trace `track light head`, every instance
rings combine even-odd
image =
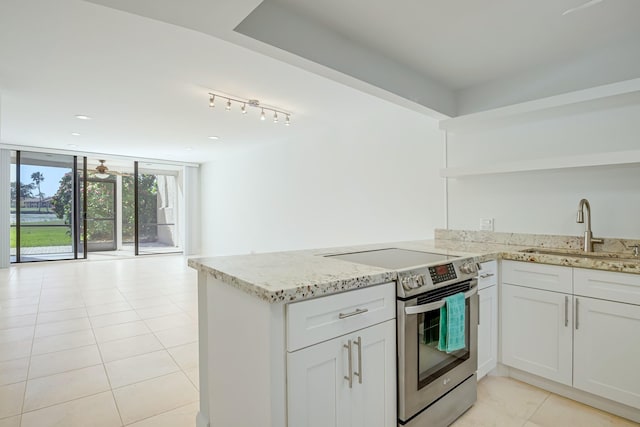
[[[260,120],[265,121],[266,119],[265,111],[273,114],[273,122],[278,123],[281,116],[285,116],[285,125],[290,126],[290,117],[291,113],[287,111],[274,106],[262,105],[258,99],[246,99],[237,97],[223,93],[208,92],[209,98],[209,105],[212,109],[215,105],[215,98],[217,97],[223,100],[226,100],[224,104],[226,112],[232,110],[232,103],[234,102],[240,104],[240,110],[243,115],[248,113],[247,107],[257,108],[256,109],[261,109]]]

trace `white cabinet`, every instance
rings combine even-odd
[[[363,427],[390,427],[396,424],[395,361],[396,346],[395,339],[395,322],[392,320],[299,350],[288,354],[288,406],[289,426],[302,427],[340,427],[344,426]],[[347,346],[351,341],[351,353]]]
[[[478,362],[477,376],[478,380],[486,375],[497,366],[498,340],[498,302],[497,279],[497,261],[489,261],[480,264],[478,284],[479,306],[478,344],[477,348]]]
[[[640,408],[640,369],[635,368],[640,358],[640,275],[565,267],[560,267],[508,261],[506,267],[511,273],[503,275],[501,316],[502,334],[502,360],[504,364],[635,408]],[[552,292],[550,285],[556,281],[560,290],[572,289],[571,293]],[[538,285],[546,290],[535,289]],[[523,275],[516,273],[525,270]]]
[[[503,284],[502,293],[502,363],[566,385],[572,385],[572,304],[570,295],[518,286]]]
[[[572,303],[573,276],[572,269],[567,267],[522,262],[502,261],[501,315],[502,363],[566,385],[572,385]]]
[[[352,401],[351,427],[386,427],[395,426],[397,422],[396,401],[396,324],[393,320],[353,333],[351,337],[361,338],[362,353],[361,366],[358,361],[358,347],[354,348],[353,359],[354,373],[360,365],[359,376],[353,376]]]
[[[351,393],[343,377],[347,371],[346,349],[342,348],[346,341],[342,337],[328,341],[291,353],[287,354],[288,418],[290,426],[313,427],[341,427],[350,425],[350,401]]]
[[[396,408],[396,333],[395,312],[395,283],[386,284],[288,305],[287,310],[287,407],[289,427],[395,427],[397,423]]]
[[[640,408],[640,370],[636,367],[640,358],[640,275],[582,269],[575,268],[574,272],[575,314],[574,343],[574,386],[578,388],[636,408]]]
[[[640,370],[637,365],[640,360],[640,306],[582,297],[575,297],[576,314],[574,336],[574,387],[640,409]]]

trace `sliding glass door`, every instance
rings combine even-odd
[[[12,263],[87,258],[87,252],[98,252],[102,255],[117,256],[178,253],[182,251],[180,229],[183,192],[182,169],[175,166],[159,164],[112,160],[108,161],[93,159],[79,156],[21,151],[13,151],[11,165],[11,212],[10,255]]]
[[[87,183],[87,249],[89,252],[102,251],[115,251],[117,248],[117,241],[116,237],[117,231],[116,204],[116,179],[104,179],[88,178]]]
[[[141,167],[137,161],[135,167],[135,202],[137,214],[136,229],[136,255],[181,252],[179,229],[178,225],[180,217],[179,201],[182,193],[180,172],[160,164],[144,163]]]
[[[83,245],[84,239],[83,233],[84,225],[81,219],[81,182],[82,172],[76,156],[22,151],[16,151],[12,153],[11,172],[11,199],[10,208],[11,212],[10,253],[12,262],[24,262],[75,259],[84,257]]]

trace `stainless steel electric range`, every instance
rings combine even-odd
[[[348,253],[331,256],[347,261],[395,270],[398,274],[397,293],[398,426],[431,427],[448,426],[476,402],[477,338],[478,306],[477,285],[477,265],[472,258],[395,248]],[[465,348],[448,353],[437,349],[439,337],[440,309],[444,304],[444,298],[462,292],[465,296]]]

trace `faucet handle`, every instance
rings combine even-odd
[[[640,244],[636,244],[629,247],[629,248],[633,249],[633,253],[636,257],[640,256]]]

